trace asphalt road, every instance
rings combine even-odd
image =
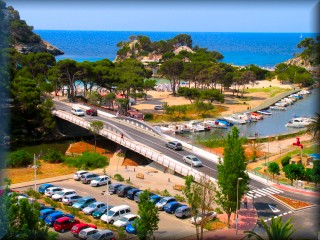
[[[162,153],[167,156],[176,160],[184,164],[182,158],[186,155],[191,154],[198,155],[187,150],[177,151],[165,147],[166,141],[160,137],[154,136],[139,129],[134,129],[132,126],[116,121],[116,119],[99,116],[94,117],[85,115],[83,118],[88,121],[99,120],[103,122],[105,126],[110,126],[115,125],[120,128],[136,141],[153,149]],[[267,196],[263,196],[256,199],[254,204],[258,212],[258,216],[266,220],[267,220],[273,216],[278,216],[284,213],[283,220],[287,219],[291,216],[293,217],[302,215],[306,218],[311,219],[316,219],[319,213],[312,210],[297,214],[295,213],[290,213],[290,209]],[[209,159],[197,156],[202,161],[204,166],[196,169],[215,178],[217,178],[217,164]],[[283,191],[280,195],[303,201],[310,202],[319,205],[319,198],[297,193]],[[315,221],[311,222],[304,221],[298,222],[301,229],[309,229],[308,233],[313,232],[319,228]],[[262,190],[270,186],[252,179],[250,179],[249,186],[251,190]],[[70,106],[61,102],[56,103],[56,109],[66,111],[64,112],[70,113]],[[260,231],[258,227],[256,231]]]

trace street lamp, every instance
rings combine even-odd
[[[107,198],[107,215],[108,217],[109,209],[109,179],[107,182],[107,192],[106,190]]]
[[[239,181],[243,180],[243,178],[239,177],[237,180],[237,198],[236,213],[236,234],[237,236],[238,228],[238,195],[239,185]]]

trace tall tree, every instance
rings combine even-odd
[[[315,184],[316,188],[317,186],[317,185],[320,181],[320,162],[318,159],[317,161],[313,161],[312,176],[312,180]]]
[[[291,185],[293,185],[293,180],[296,180],[302,177],[304,173],[304,166],[301,164],[287,164],[283,169],[283,170],[285,173],[286,178],[287,178],[291,181]]]
[[[243,143],[242,139],[239,138],[239,130],[237,127],[233,127],[231,132],[227,135],[226,144],[224,150],[224,159],[219,159],[218,170],[218,190],[216,196],[217,201],[221,206],[227,214],[228,218],[228,225],[230,228],[230,219],[231,213],[236,211],[237,207],[239,207],[236,203],[240,203],[239,199],[240,200],[244,193],[248,188],[247,186],[249,178],[246,172],[246,167],[247,163],[244,152]],[[237,197],[237,187],[238,185],[238,200]],[[241,181],[237,180],[242,177]]]
[[[145,91],[145,100],[147,100],[147,92],[148,90],[152,90],[154,89],[156,84],[156,80],[154,80],[148,79],[144,81],[143,88]]]
[[[89,130],[93,133],[95,141],[94,150],[96,153],[96,138],[97,136],[103,128],[103,122],[99,121],[94,121],[90,123],[90,125]]]
[[[272,174],[272,178],[274,179],[274,175],[276,174],[279,175],[280,173],[280,166],[275,162],[271,162],[268,166],[268,171]]]
[[[162,75],[169,79],[171,84],[173,95],[176,96],[176,87],[179,82],[180,77],[183,71],[184,66],[182,61],[181,59],[173,58],[172,58],[162,64],[160,68],[160,71]]]
[[[241,95],[243,98],[245,87],[245,85],[250,83],[254,83],[256,79],[256,76],[254,72],[252,71],[246,71],[242,72],[240,80],[241,80],[241,84],[243,87],[242,91],[242,95]]]
[[[158,209],[153,201],[150,201],[150,192],[147,190],[143,190],[145,191],[141,194],[139,196],[140,201],[138,205],[138,212],[139,218],[135,218],[133,225],[136,229],[137,233],[139,239],[144,240],[151,238],[151,236],[153,236],[154,231],[158,229],[159,216]]]
[[[316,117],[315,121],[312,122],[312,123],[307,126],[307,130],[311,132],[313,132],[313,138],[317,140],[319,140],[320,138],[320,113],[316,113]]]
[[[260,221],[262,225],[267,234],[267,239],[272,240],[280,239],[283,240],[291,240],[293,233],[298,229],[295,229],[293,224],[291,223],[292,219],[291,217],[287,222],[286,221],[283,225],[282,218],[283,217],[276,218],[272,217],[271,222],[269,226],[265,223],[263,219],[261,217]],[[265,236],[262,236],[257,233],[253,231],[245,231],[247,238],[256,237],[254,238],[258,240],[262,240],[266,239]]]

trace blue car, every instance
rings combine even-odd
[[[92,203],[96,202],[96,199],[93,197],[84,197],[82,198],[73,204],[72,207],[77,209],[80,210],[81,210],[88,206]]]
[[[126,232],[129,234],[137,234],[136,229],[132,224],[128,224],[126,227]]]
[[[164,207],[164,211],[168,212],[166,213],[171,213],[171,214],[175,213],[176,209],[182,206],[186,206],[185,205],[178,202],[169,202],[171,203],[167,203]]]
[[[137,188],[134,188],[130,190],[127,192],[127,198],[133,200],[134,199],[134,195],[138,192],[141,191],[141,190]]]
[[[46,220],[44,219],[50,214],[56,212],[58,212],[63,213],[60,211],[49,209],[44,209],[40,211],[40,216],[38,217],[42,220]]]
[[[161,200],[162,198],[162,197],[155,194],[150,196],[150,200],[154,202],[155,204]]]
[[[75,217],[71,214],[66,214],[59,211],[57,212],[55,212],[48,215],[47,216],[45,219],[46,226],[47,225],[51,227],[53,226],[54,222],[58,219],[62,217],[66,217],[73,218]]]
[[[50,187],[54,187],[54,185],[49,183],[45,183],[45,184],[40,185],[38,189],[38,192],[42,194],[44,194],[46,189]]]

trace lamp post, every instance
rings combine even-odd
[[[237,236],[238,228],[238,197],[239,185],[239,181],[240,181],[244,178],[238,178],[237,181],[237,198],[236,213],[236,234]]]
[[[36,154],[34,154],[34,167],[33,165],[34,169],[34,191],[36,191],[36,185],[37,187],[36,180],[36,173],[37,167],[36,162],[37,158],[36,160]]]
[[[106,190],[107,198],[107,215],[108,217],[109,209],[109,179],[107,182],[107,192]]]

